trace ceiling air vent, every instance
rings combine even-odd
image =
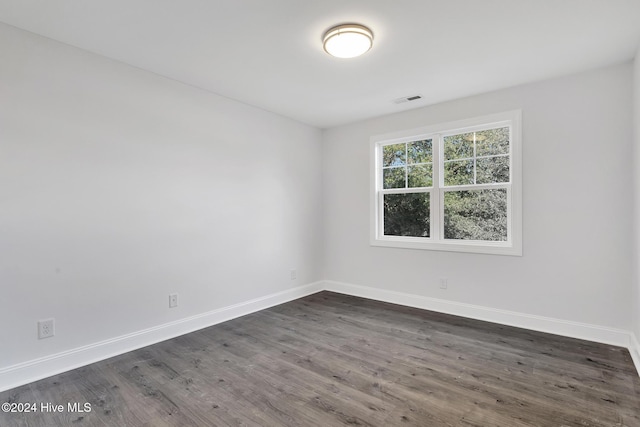
[[[411,101],[413,101],[421,99],[423,97],[420,95],[414,95],[412,96],[402,97],[397,99],[393,101],[395,104],[399,104]]]

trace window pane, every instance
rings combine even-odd
[[[383,146],[383,167],[394,166],[404,166],[406,163],[406,146],[405,142],[400,144],[389,145]]]
[[[411,142],[407,144],[408,162],[409,164],[422,163],[432,163],[432,139],[417,141]]]
[[[461,161],[452,161],[444,163],[444,180],[445,186],[458,185],[465,185],[474,184],[473,160],[463,160]]]
[[[509,182],[510,178],[509,173],[509,156],[499,156],[501,157],[478,158],[476,162],[477,173],[476,184],[495,183],[500,183]]]
[[[503,127],[505,128],[492,129],[479,132],[476,132],[476,155],[479,156],[505,154],[509,154],[509,127]]]
[[[445,239],[496,241],[507,241],[507,189],[493,189],[491,190],[454,191],[444,192],[444,229]]]
[[[397,236],[430,237],[430,193],[410,193],[406,194],[384,194],[384,235]]]
[[[406,188],[406,178],[405,176],[406,172],[406,167],[401,167],[397,168],[391,168],[383,169],[383,189],[398,188]]]
[[[444,139],[444,155],[445,160],[450,160],[462,158],[472,158],[474,154],[473,149],[473,133],[466,133],[457,135],[445,136]]]
[[[408,188],[425,187],[432,187],[432,164],[423,164],[421,165],[408,166]]]

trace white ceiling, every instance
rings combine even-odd
[[[205,0],[0,0],[0,21],[195,86],[319,127],[324,128],[500,88],[621,62],[632,58],[640,40],[640,0]],[[350,22],[365,24],[374,31],[374,48],[362,57],[349,60],[332,58],[322,51],[321,40],[323,32],[332,26]],[[423,95],[422,100],[396,105],[394,99],[415,94]]]

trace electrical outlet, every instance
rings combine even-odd
[[[173,308],[178,306],[178,294],[170,294],[169,297],[169,308]]]
[[[446,278],[440,278],[440,289],[447,289],[448,287],[448,279]]]
[[[290,269],[290,279],[292,280],[296,280],[297,278],[297,271],[296,269],[292,269],[291,271]]]
[[[38,339],[42,339],[52,337],[55,335],[55,331],[54,327],[55,325],[55,321],[54,317],[49,319],[38,320]]]

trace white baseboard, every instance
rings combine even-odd
[[[386,302],[444,313],[511,326],[543,332],[591,341],[630,348],[630,332],[623,330],[576,322],[540,316],[445,300],[398,292],[365,286],[333,281],[324,281],[325,290]]]
[[[14,365],[0,369],[0,391],[6,390],[115,356],[223,322],[293,300],[318,292],[323,290],[323,282],[316,282],[222,308],[161,325],[48,356]]]
[[[631,333],[629,348],[630,353],[637,371],[640,373],[640,343],[637,338],[637,336],[633,333]]]

